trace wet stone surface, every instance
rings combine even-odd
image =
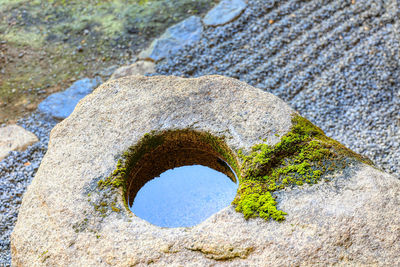
[[[205,166],[198,165],[180,167],[168,170],[144,185],[138,192],[131,208],[132,212],[136,215],[155,225],[163,227],[188,227],[196,225],[203,221],[215,213],[230,205],[236,194],[237,184],[231,181],[229,177],[222,173]]]

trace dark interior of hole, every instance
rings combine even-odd
[[[233,182],[237,182],[236,177],[232,170],[226,162],[224,158],[215,151],[212,148],[209,144],[194,139],[186,138],[179,139],[179,137],[171,140],[167,140],[161,145],[155,148],[151,151],[143,155],[141,159],[136,163],[128,177],[128,186],[127,195],[128,205],[131,207],[138,191],[149,181],[167,170],[182,166],[193,165],[201,165],[206,166],[223,173],[229,177]]]

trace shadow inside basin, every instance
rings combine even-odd
[[[123,171],[125,184],[124,191],[127,207],[136,215],[155,225],[163,227],[188,227],[196,225],[220,210],[230,205],[236,194],[239,178],[237,176],[239,169],[236,156],[224,142],[224,137],[216,137],[207,132],[196,131],[189,129],[181,129],[158,132],[153,132],[144,135],[142,139],[126,153]]]
[[[157,177],[149,181],[138,191],[130,208],[132,212],[141,218],[155,225],[163,227],[190,227],[198,224],[217,212],[230,205],[235,196],[238,186],[234,181],[225,174],[208,167],[200,165],[191,165],[170,169],[164,172]],[[220,164],[226,164],[222,160]]]

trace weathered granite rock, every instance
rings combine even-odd
[[[57,119],[64,119],[70,115],[74,109],[77,103],[84,97],[93,91],[100,83],[100,79],[101,78],[97,77],[93,79],[86,78],[79,80],[73,83],[69,88],[64,91],[52,94],[39,104],[38,109],[41,112],[49,115]]]
[[[191,16],[183,21],[167,29],[158,39],[154,40],[148,48],[139,54],[139,59],[149,59],[154,61],[158,61],[162,59],[167,57],[171,57],[177,53],[183,47],[199,40],[203,31],[203,27],[200,18],[196,16]]]
[[[150,74],[155,72],[155,63],[150,61],[145,61],[141,60],[127,66],[123,66],[119,68],[114,72],[110,78],[110,80],[111,80],[127,76],[136,75],[141,75]]]
[[[206,14],[206,15],[203,19],[203,23],[208,26],[218,26],[223,25],[232,21],[238,17],[245,9],[247,5],[245,1],[239,0],[223,0]]]
[[[156,144],[143,154],[141,148],[147,149],[146,139],[153,130],[174,133],[180,129],[203,131],[222,138],[236,157],[239,149],[247,150],[264,139],[270,145],[276,144],[291,127],[293,110],[280,99],[237,80],[218,76],[210,76],[194,79],[159,76],[152,77],[130,76],[103,84],[78,104],[73,113],[52,130],[49,147],[35,178],[25,194],[11,241],[14,266],[145,266],[151,264],[158,266],[250,266],[339,265],[366,266],[370,265],[393,266],[400,261],[400,181],[368,165],[355,162],[332,176],[330,182],[322,181],[314,185],[299,186],[276,192],[279,207],[288,213],[286,220],[280,223],[257,218],[247,220],[232,207],[226,208],[195,227],[189,228],[159,228],[135,216],[125,207],[123,191],[100,186],[98,181],[106,179],[116,167],[121,154],[134,144],[144,159],[148,155],[161,153]],[[139,168],[147,164],[155,169],[159,166],[146,161]]]
[[[8,153],[15,150],[22,151],[26,149],[29,146],[37,142],[38,138],[32,133],[17,125],[13,124],[14,125],[8,125],[4,127],[0,128],[0,161],[6,157]]]

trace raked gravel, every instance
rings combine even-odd
[[[355,151],[372,159],[379,167],[396,176],[400,175],[400,112],[399,9],[395,0],[379,1],[358,0],[310,1],[281,1],[267,0],[257,1],[249,0],[247,10],[234,22],[218,28],[209,27],[204,30],[202,40],[186,48],[176,56],[158,64],[156,74],[173,75],[188,77],[216,74],[237,78],[263,90],[273,93],[288,102],[291,106],[324,130],[327,134]]]

